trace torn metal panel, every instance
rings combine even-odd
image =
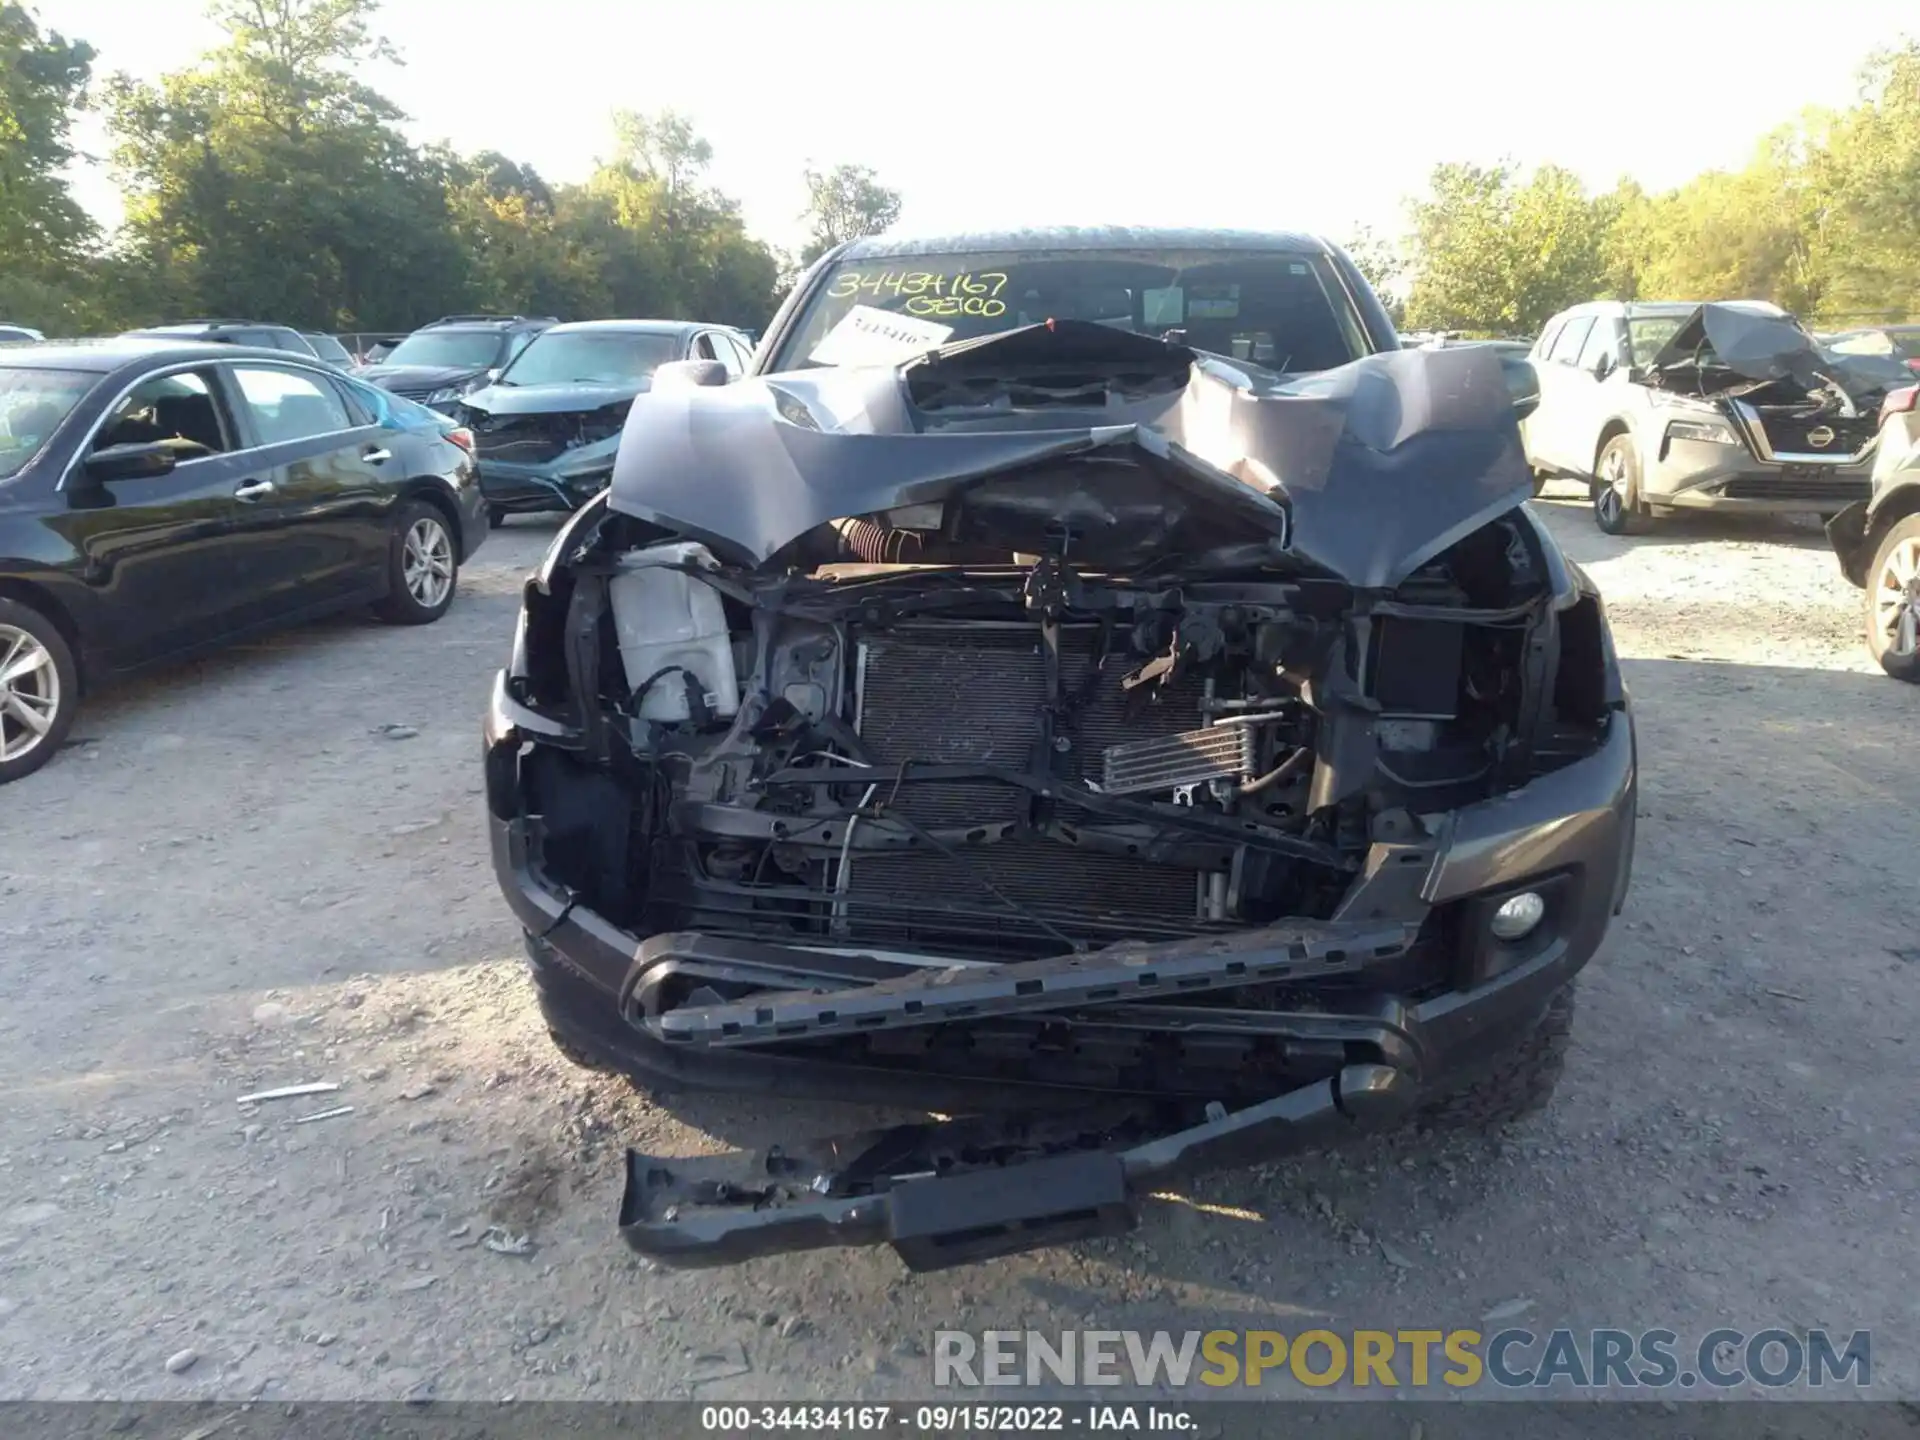
[[[809,371],[651,395],[632,409],[614,473],[611,507],[702,540],[736,563],[761,564],[814,528],[848,517],[955,500],[1001,476],[996,514],[1017,509],[1016,485],[1055,461],[1112,459],[1133,466],[1080,466],[1072,494],[1055,481],[1036,505],[1096,533],[1156,504],[1191,512],[1191,530],[1245,546],[1270,545],[1277,553],[1366,589],[1390,588],[1439,552],[1532,494],[1506,370],[1494,353],[1471,349],[1382,353],[1312,376],[1283,376],[1102,325],[1061,321],[966,342],[905,366]],[[1061,427],[1042,404],[990,414],[936,404],[930,386],[960,366],[1018,378],[1040,367],[1055,384],[1069,370],[1081,387],[1107,376],[1101,424]],[[1139,490],[1142,470],[1155,482],[1151,496]]]
[[[1693,394],[1731,393],[1774,382],[1789,382],[1809,391],[1822,391],[1832,384],[1853,400],[1883,394],[1888,388],[1913,382],[1905,364],[1885,356],[1836,354],[1825,350],[1793,317],[1774,308],[1734,303],[1708,303],[1695,308],[1655,356],[1650,368],[1656,384]]]

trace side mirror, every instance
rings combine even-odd
[[[1517,420],[1524,420],[1536,410],[1540,402],[1538,375],[1531,361],[1525,358],[1502,355],[1500,361]]]
[[[1595,361],[1591,368],[1591,372],[1596,380],[1603,380],[1615,370],[1616,363],[1612,355],[1603,352]]]
[[[653,371],[651,387],[654,391],[677,388],[725,386],[730,380],[725,364],[716,360],[693,359],[663,363]]]
[[[85,459],[84,468],[89,476],[97,481],[108,482],[159,477],[171,473],[176,467],[179,458],[177,448],[164,442],[114,445],[92,453]]]

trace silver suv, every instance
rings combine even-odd
[[[1527,453],[1538,477],[1569,476],[1588,482],[1596,524],[1609,535],[1639,531],[1653,518],[1680,508],[1832,514],[1870,494],[1877,407],[1887,390],[1914,377],[1882,358],[1828,352],[1788,313],[1764,301],[1701,303],[1594,302],[1573,307],[1550,321],[1530,352],[1539,377],[1540,406],[1523,424]]]

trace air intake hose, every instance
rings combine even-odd
[[[866,519],[856,517],[837,520],[832,523],[840,538],[841,548],[845,554],[871,564],[894,564],[911,563],[921,558],[924,538],[916,531],[887,527]]]

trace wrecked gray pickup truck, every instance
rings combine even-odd
[[[546,1023],[571,1058],[650,1081],[919,1106],[943,1118],[765,1152],[685,1161],[630,1153],[620,1231],[635,1250],[693,1267],[818,1246],[891,1243],[913,1268],[935,1268],[1129,1228],[1137,1195],[1194,1168],[1241,1163],[1416,1119],[1494,1123],[1544,1103],[1559,1075],[1574,982],[1624,902],[1634,837],[1635,734],[1599,596],[1533,516],[1515,416],[1531,372],[1484,350],[1405,351],[1344,254],[1301,236],[1071,232],[924,243],[865,241],[826,256],[789,299],[743,380],[665,369],[627,421],[610,490],[570,519],[534,577],[484,728],[495,871],[526,937]]]

